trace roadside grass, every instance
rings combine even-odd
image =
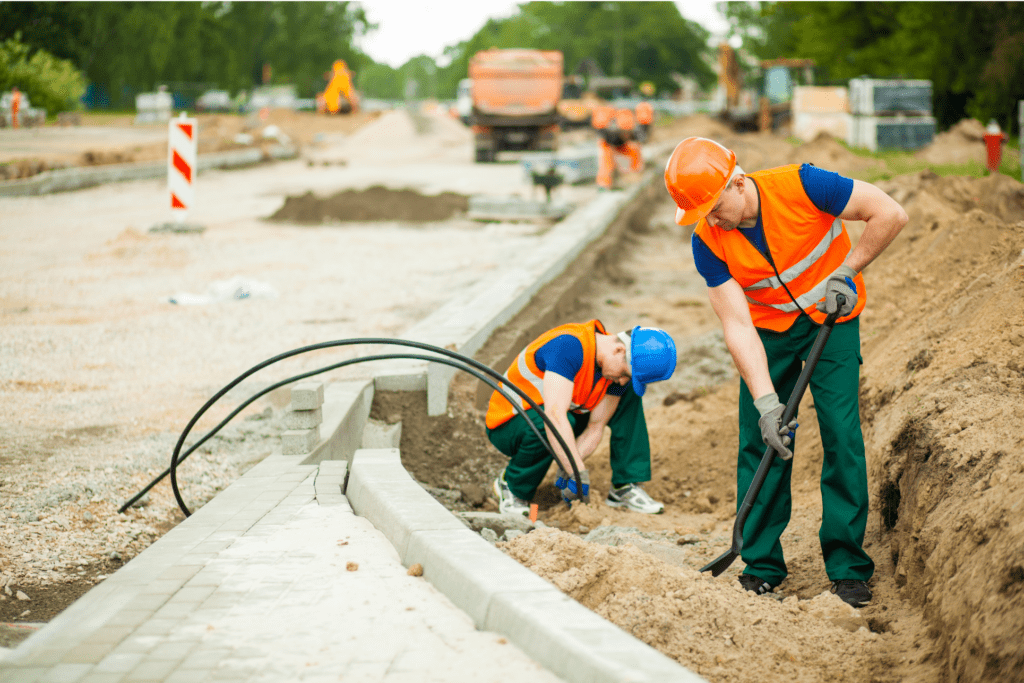
[[[856,175],[857,178],[869,182],[891,179],[895,177],[925,170],[930,170],[940,176],[963,176],[980,178],[990,174],[984,164],[971,160],[960,163],[942,164],[932,164],[916,158],[914,151],[890,150],[871,152],[865,149],[851,147],[843,141],[838,141],[852,153],[862,157],[881,160],[885,166],[872,167]],[[998,172],[1018,180],[1022,179],[1021,153],[1018,138],[1013,138],[1004,146],[1000,166]]]

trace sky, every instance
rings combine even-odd
[[[359,39],[358,43],[362,50],[377,62],[397,68],[413,57],[423,53],[438,60],[443,54],[444,48],[472,37],[489,18],[503,18],[515,14],[518,2],[510,0],[428,0],[424,2],[410,2],[406,0],[364,0],[362,4],[369,21],[379,24],[379,29]],[[701,24],[716,37],[723,35],[728,25],[724,18],[715,8],[716,0],[686,0],[675,2],[684,17]]]

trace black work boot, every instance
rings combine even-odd
[[[739,582],[744,589],[760,595],[772,592],[775,587],[757,576],[750,574],[740,574],[739,578]]]
[[[840,579],[832,582],[831,588],[831,592],[835,594],[848,604],[855,608],[863,607],[871,602],[873,596],[865,581],[850,579]]]

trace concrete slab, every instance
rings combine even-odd
[[[391,542],[400,557],[404,559],[411,536],[417,531],[458,530],[469,532],[461,522],[439,504],[409,476],[401,463],[398,449],[360,449],[354,457],[346,495],[356,513],[370,520]]]
[[[512,641],[529,652],[551,671],[569,681],[598,683],[653,682],[701,683],[704,679],[686,669],[671,659],[613,625],[554,588],[549,591],[501,593],[495,596],[483,628],[508,634]]]
[[[509,670],[543,683],[559,680],[497,634],[480,631],[467,616],[422,578],[409,576],[387,538],[346,504],[326,506],[310,499],[267,533],[257,533],[266,516],[200,567],[171,562],[164,574],[177,577],[174,586],[154,594],[135,590],[130,598],[121,584],[116,597],[90,592],[77,604],[75,619],[59,617],[0,663],[2,681],[182,681],[223,680],[254,681],[340,680],[387,681],[503,681]],[[295,492],[311,496],[318,479],[340,476],[345,463],[323,464],[295,486]],[[102,585],[120,585],[123,573],[118,572]],[[158,594],[163,601],[146,598]]]

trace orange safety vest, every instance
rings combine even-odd
[[[635,118],[632,111],[628,109],[620,109],[615,112],[615,121],[619,129],[626,131],[632,131],[635,127]]]
[[[816,303],[824,299],[827,277],[843,264],[852,249],[850,239],[843,221],[819,210],[808,197],[800,179],[797,164],[747,174],[760,198],[759,210],[765,237],[773,260],[774,266],[737,229],[725,231],[702,220],[694,231],[717,257],[726,263],[730,274],[744,290],[755,327],[778,332],[788,330],[803,310],[819,325],[827,315],[817,310]],[[844,322],[858,316],[866,303],[865,282],[859,272],[854,279],[858,302],[852,313],[836,322]]]
[[[642,101],[636,105],[636,117],[639,124],[644,125],[650,125],[654,119],[654,112],[653,107],[649,102]]]
[[[604,105],[595,106],[592,112],[591,123],[592,127],[599,130],[606,128],[611,122],[615,115],[615,109]]]
[[[544,344],[561,335],[570,334],[581,341],[583,348],[583,364],[574,379],[574,386],[570,409],[574,412],[581,413],[590,411],[604,398],[611,381],[603,377],[595,383],[596,357],[596,333],[606,334],[605,329],[600,321],[592,320],[586,323],[571,323],[560,326],[546,332],[532,342],[522,351],[504,374],[507,381],[520,388],[539,405],[544,405],[543,386],[543,374],[536,365],[535,354]],[[492,392],[485,420],[488,429],[495,429],[518,414],[509,399],[520,402],[523,409],[529,409],[530,405],[512,391]]]

